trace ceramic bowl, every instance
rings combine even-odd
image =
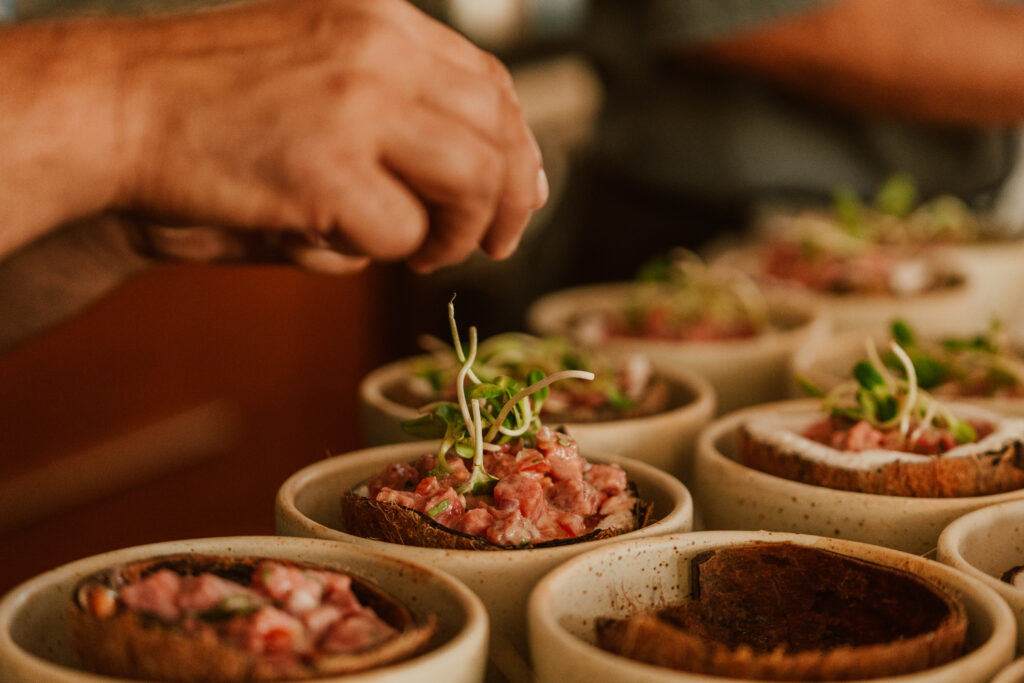
[[[1020,683],[1024,682],[1024,657],[1019,658],[1003,669],[992,679],[991,683]]]
[[[984,315],[986,320],[994,314],[1008,320],[1017,316],[1021,313],[1019,292],[1024,285],[1024,270],[1020,267],[1024,259],[1024,240],[1020,239],[978,241],[972,244],[948,245],[938,247],[937,251],[972,283],[980,313]]]
[[[698,342],[629,338],[609,338],[600,342],[600,348],[611,353],[636,353],[646,356],[658,371],[684,370],[702,375],[710,381],[716,394],[718,414],[742,407],[784,398],[787,394],[786,373],[790,356],[805,340],[826,334],[827,324],[812,306],[798,299],[779,300],[771,304],[773,330],[753,338],[710,342]],[[613,283],[572,288],[543,296],[533,303],[527,313],[527,324],[536,334],[573,336],[579,316],[615,312],[622,310],[634,283]]]
[[[73,562],[43,574],[16,587],[0,601],[0,679],[6,683],[96,683],[116,680],[81,671],[71,645],[66,616],[73,588],[84,577],[111,566],[165,554],[202,553],[235,556],[255,555],[311,562],[373,579],[378,585],[414,611],[438,614],[439,628],[427,652],[410,660],[359,674],[321,678],[316,680],[348,683],[373,681],[456,680],[467,683],[484,679],[489,619],[479,599],[461,583],[435,568],[419,566],[363,548],[328,541],[258,536],[199,539],[150,544],[114,551]]]
[[[804,297],[827,317],[833,329],[837,331],[852,330],[874,332],[885,330],[892,319],[902,318],[919,330],[939,329],[965,332],[982,327],[987,324],[990,314],[988,307],[980,305],[982,295],[975,284],[957,261],[937,252],[931,261],[955,280],[947,286],[919,293],[902,296],[871,294],[817,292],[798,285],[779,283],[761,284],[765,292],[774,297]],[[725,252],[715,261],[749,273],[757,277],[761,271],[759,247],[755,245]]]
[[[789,370],[791,395],[795,397],[807,396],[799,387],[797,378],[803,377],[825,391],[850,378],[850,370],[856,362],[867,357],[865,346],[867,338],[873,338],[880,353],[891,338],[889,334],[867,334],[848,332],[836,335],[824,342],[803,345],[792,357]],[[1024,418],[1024,398],[971,398],[970,402],[992,411]],[[935,332],[936,339],[944,336],[944,332]],[[1015,342],[1018,352],[1023,345],[1019,342]]]
[[[738,425],[758,413],[805,411],[818,405],[818,399],[779,402],[739,411],[716,420],[699,437],[695,463],[694,490],[706,529],[758,529],[804,533],[862,541],[918,554],[935,550],[939,535],[948,523],[965,513],[995,503],[1024,499],[1024,489],[993,495],[956,498],[924,498],[878,495],[832,489],[788,480],[747,467],[734,460]]]
[[[1015,587],[999,579],[1004,572],[1016,566],[1024,565],[1024,500],[1017,500],[976,510],[953,521],[943,530],[938,543],[938,559],[943,562],[975,577],[998,592],[1011,607],[1022,630],[1018,631],[1018,652],[1024,655],[1024,589]]]
[[[940,667],[900,677],[871,679],[877,681],[968,683],[986,681],[1012,659],[1015,639],[1015,622],[1009,609],[996,593],[981,582],[934,561],[872,545],[815,536],[767,532],[709,531],[618,543],[590,551],[563,564],[544,577],[531,594],[528,606],[531,650],[539,682],[567,682],[620,681],[725,683],[737,679],[696,675],[640,663],[599,649],[595,644],[595,620],[600,617],[615,617],[689,598],[689,560],[700,552],[758,541],[794,543],[832,551],[887,566],[899,567],[936,584],[962,601],[968,614],[968,653]]]
[[[650,416],[590,423],[565,423],[561,425],[575,438],[583,452],[593,451],[615,453],[647,463],[687,481],[692,471],[692,455],[698,433],[713,418],[715,402],[714,392],[709,382],[697,374],[676,369],[659,373],[670,385],[670,406],[668,410]],[[364,433],[369,445],[374,446],[414,440],[401,430],[400,422],[421,415],[416,409],[387,398],[386,389],[410,376],[417,359],[405,359],[378,368],[366,376],[360,384],[359,391],[363,414]]]
[[[525,606],[528,593],[543,574],[562,562],[591,548],[617,540],[611,539],[539,549],[476,551],[413,547],[362,538],[343,532],[340,517],[340,497],[381,470],[388,463],[413,461],[423,454],[436,451],[436,442],[415,442],[367,449],[329,458],[297,472],[282,485],[276,500],[276,527],[279,534],[340,540],[410,561],[450,572],[461,580],[481,597],[490,615],[492,628],[491,657],[496,667],[512,680],[525,680],[529,675],[526,661]],[[655,523],[617,538],[645,538],[688,530],[692,527],[692,501],[686,488],[675,478],[644,463],[616,456],[584,453],[591,462],[618,462],[636,484],[641,497],[654,503]]]

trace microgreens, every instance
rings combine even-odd
[[[464,459],[472,460],[471,478],[456,489],[461,496],[470,493],[477,495],[488,492],[497,480],[486,472],[483,455],[485,449],[495,450],[513,438],[529,438],[534,436],[541,425],[539,417],[541,406],[549,395],[551,383],[566,379],[594,380],[593,372],[572,369],[558,371],[548,375],[538,369],[527,373],[525,384],[512,377],[501,375],[482,380],[472,369],[479,350],[476,327],[469,327],[469,350],[462,350],[455,318],[453,297],[448,306],[449,321],[455,350],[460,363],[455,386],[457,402],[437,402],[420,409],[427,414],[402,423],[403,429],[414,436],[441,439],[437,455],[437,465],[431,474],[449,474],[454,471],[447,461],[447,454],[451,450]]]
[[[929,427],[946,427],[959,443],[973,442],[977,437],[974,428],[967,422],[956,417],[943,405],[919,386],[915,365],[907,351],[894,340],[889,343],[889,351],[897,359],[904,377],[894,377],[885,367],[872,340],[866,342],[867,360],[857,362],[853,367],[853,380],[842,383],[825,395],[822,405],[833,414],[856,420],[863,420],[880,430],[897,428],[902,443],[908,446],[916,442],[923,430]],[[917,426],[911,433],[911,425]]]
[[[863,202],[857,192],[846,186],[838,188],[833,192],[832,211],[839,228],[847,235],[866,242],[883,243],[924,243],[937,236],[966,240],[974,238],[980,230],[980,223],[964,203],[952,195],[942,195],[922,202],[915,181],[906,173],[898,173],[889,177],[877,191],[871,203]]]
[[[961,338],[944,338],[939,343],[927,344],[919,341],[910,326],[901,320],[892,324],[892,336],[904,349],[911,360],[917,375],[919,386],[929,390],[948,382],[957,382],[969,387],[975,383],[975,392],[979,381],[993,391],[998,387],[1016,388],[1024,385],[1024,364],[1014,355],[1009,347],[1009,341],[999,320],[993,320],[988,331],[984,334]],[[887,355],[884,360],[889,367],[900,369],[900,362],[892,355]]]
[[[567,370],[584,370],[596,374],[593,381],[571,378],[560,387],[561,405],[579,402],[592,406],[594,397],[604,397],[601,402],[623,410],[634,407],[637,397],[625,393],[620,387],[624,381],[622,369],[610,359],[594,354],[584,347],[565,338],[555,337],[541,337],[520,333],[502,333],[478,342],[476,356],[466,377],[476,385],[499,385],[507,398],[548,375]],[[420,394],[424,396],[442,396],[456,384],[456,375],[461,369],[471,348],[457,344],[457,349],[437,338],[424,336],[419,343],[431,354],[413,361],[412,375],[422,380]],[[473,396],[489,399],[492,406],[499,397],[499,391],[480,388]],[[533,412],[535,416],[551,392],[546,389],[533,397]]]
[[[663,311],[675,325],[683,326],[706,319],[730,324],[739,323],[749,325],[752,330],[761,330],[768,325],[768,305],[758,285],[746,273],[720,265],[708,266],[699,255],[686,249],[675,248],[666,255],[656,257],[640,268],[637,275],[637,281],[624,312],[626,320],[638,326],[648,311]]]

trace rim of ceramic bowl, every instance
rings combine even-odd
[[[467,650],[485,646],[489,630],[489,617],[479,597],[463,584],[446,572],[400,558],[331,540],[322,539],[255,535],[200,538],[151,543],[114,550],[76,560],[45,572],[21,583],[0,599],[0,660],[7,658],[19,669],[50,680],[89,681],[131,680],[104,676],[53,662],[26,650],[12,636],[12,627],[22,608],[35,596],[69,580],[76,580],[112,566],[157,556],[180,553],[198,553],[290,559],[301,559],[302,554],[337,553],[337,560],[313,562],[329,567],[345,566],[348,556],[358,556],[360,562],[367,561],[382,571],[398,574],[414,572],[428,576],[434,587],[445,591],[464,608],[465,620],[450,638],[413,658],[360,673],[315,679],[321,681],[370,682],[384,672],[413,675],[417,669]],[[273,550],[253,548],[268,543],[276,546]],[[374,577],[358,574],[362,577],[377,582]]]
[[[1017,499],[987,506],[968,512],[949,523],[940,534],[938,544],[938,552],[942,561],[982,581],[1007,598],[1024,605],[1024,592],[1000,580],[977,567],[963,555],[963,544],[967,539],[972,529],[976,529],[1007,517],[1012,517],[1024,520],[1024,499]]]
[[[1024,657],[1020,657],[998,672],[998,674],[989,683],[1019,683],[1024,680]]]
[[[782,329],[771,329],[754,337],[708,341],[691,341],[622,337],[604,341],[601,345],[635,349],[642,353],[644,348],[673,350],[684,349],[691,353],[713,352],[718,353],[747,353],[754,349],[767,349],[792,345],[804,335],[826,330],[828,324],[818,304],[803,296],[791,296],[782,297],[771,295],[768,300],[771,313],[776,318],[789,316],[795,319],[792,324]],[[635,284],[631,282],[614,282],[601,284],[577,286],[542,295],[531,304],[527,312],[527,327],[539,334],[566,334],[569,330],[569,316],[581,312],[602,312],[616,309]]]
[[[819,399],[792,399],[754,406],[729,413],[715,420],[702,431],[698,438],[696,456],[696,468],[700,470],[702,461],[727,471],[731,478],[743,476],[780,490],[780,496],[798,495],[805,498],[810,494],[851,501],[859,501],[866,504],[888,500],[901,502],[919,509],[942,510],[959,507],[968,507],[973,510],[980,505],[990,505],[1020,499],[1024,496],[1024,489],[980,496],[958,497],[914,497],[867,493],[830,488],[787,479],[752,468],[737,461],[722,451],[717,444],[749,417],[767,412],[797,412],[819,405]]]
[[[386,552],[398,545],[404,553],[425,564],[439,554],[463,560],[504,557],[510,552],[527,556],[550,555],[573,555],[580,552],[580,547],[607,543],[623,539],[658,535],[663,528],[679,523],[693,524],[693,498],[683,483],[668,473],[635,459],[600,453],[584,454],[592,462],[620,464],[632,480],[634,474],[639,474],[674,502],[673,508],[660,518],[646,526],[612,538],[541,548],[487,550],[457,550],[403,545],[360,537],[326,525],[307,516],[298,506],[296,501],[307,486],[340,469],[375,466],[379,469],[390,462],[410,461],[423,454],[436,452],[439,441],[417,441],[367,448],[334,456],[308,466],[291,475],[280,487],[276,499],[277,514],[288,517],[295,524],[322,535],[318,537],[359,544]],[[343,491],[338,490],[339,501]]]
[[[654,375],[665,379],[676,389],[688,392],[692,397],[690,401],[650,415],[591,422],[562,422],[570,432],[577,428],[594,429],[606,428],[611,429],[638,427],[664,422],[671,422],[690,416],[696,417],[713,415],[715,406],[715,394],[711,383],[700,374],[680,368],[661,368],[654,365]],[[359,386],[359,395],[363,401],[399,421],[418,417],[423,414],[417,409],[390,399],[385,393],[385,389],[397,381],[410,375],[410,369],[417,360],[428,357],[422,355],[397,360],[374,369],[363,378]]]
[[[993,660],[1002,652],[1009,663],[1016,640],[1016,621],[1008,605],[993,589],[974,578],[938,562],[905,552],[861,542],[804,534],[764,531],[728,531],[703,531],[663,536],[645,541],[645,550],[651,550],[686,543],[688,552],[697,552],[752,542],[790,542],[833,551],[853,557],[908,570],[918,576],[921,567],[928,569],[927,580],[947,586],[959,586],[962,593],[968,593],[993,617],[992,633],[973,650],[946,664],[910,674],[882,679],[925,683],[939,670],[968,660],[972,663]],[[728,683],[738,679],[681,672],[628,659],[606,651],[574,635],[546,608],[551,602],[549,595],[557,590],[560,583],[583,572],[598,557],[608,557],[637,545],[636,541],[622,541],[586,552],[561,564],[545,576],[532,591],[527,606],[531,631],[531,643],[536,625],[563,646],[567,657],[583,654],[596,665],[620,665],[625,661],[631,666],[636,665],[636,676],[658,681],[677,676],[682,680]],[[891,562],[884,562],[878,557],[893,558]]]
[[[940,273],[953,280],[939,288],[935,288],[903,296],[895,296],[889,293],[869,294],[836,294],[809,289],[800,285],[783,281],[762,283],[764,290],[771,295],[779,294],[807,296],[811,301],[831,307],[837,305],[841,306],[858,307],[866,304],[876,306],[885,302],[920,303],[945,302],[949,300],[971,295],[973,291],[971,273],[967,272],[965,266],[937,250],[927,257],[932,265],[938,266]],[[763,244],[755,243],[734,248],[722,253],[717,259],[741,268],[757,257],[757,251]]]

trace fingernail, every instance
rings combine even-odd
[[[550,190],[548,179],[544,169],[540,167],[537,178],[537,202],[536,206],[540,206],[547,202]]]

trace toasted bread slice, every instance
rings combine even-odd
[[[964,606],[936,586],[905,571],[814,548],[787,543],[756,543],[706,552],[691,560],[691,601],[652,613],[640,614],[621,619],[601,619],[596,626],[601,648],[645,662],[695,673],[747,679],[796,681],[809,680],[849,680],[899,675],[938,666],[962,654],[968,628]]]
[[[879,449],[855,452],[838,450],[803,436],[803,430],[823,415],[815,410],[752,417],[738,429],[736,459],[745,465],[770,474],[799,482],[843,490],[886,495],[918,497],[962,497],[994,494],[1024,488],[1024,420],[1003,416],[968,404],[950,404],[959,416],[987,420],[995,426],[993,432],[976,443],[962,444],[938,456]]]

